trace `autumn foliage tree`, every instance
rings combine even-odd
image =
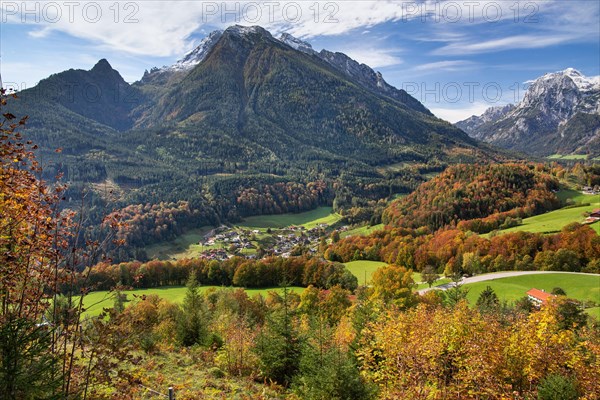
[[[82,279],[79,273],[85,266],[98,262],[103,242],[89,241],[82,244],[80,232],[82,214],[75,220],[75,213],[59,208],[66,187],[58,183],[50,185],[41,179],[42,168],[34,153],[38,146],[24,139],[20,131],[28,118],[17,119],[12,113],[3,113],[0,125],[0,242],[0,337],[0,393],[10,398],[20,399],[71,398],[87,391],[91,370],[97,364],[90,358],[86,368],[79,363],[78,346],[81,342],[83,328],[80,317],[83,311],[82,295],[77,301],[73,296],[74,287],[85,292],[86,273]],[[10,98],[0,89],[0,109],[4,108]],[[61,291],[65,291],[66,297],[58,298]],[[106,241],[110,241],[112,236],[106,235]],[[99,353],[90,351],[87,356]]]
[[[57,266],[60,250],[65,247],[67,238],[64,227],[68,222],[66,217],[58,216],[56,207],[62,190],[60,186],[52,190],[37,177],[41,169],[33,154],[36,147],[30,142],[24,140],[18,129],[25,125],[26,118],[18,119],[10,113],[4,113],[0,128],[0,216],[0,328],[2,344],[0,355],[0,391],[12,398],[25,398],[34,392],[38,397],[44,385],[52,390],[53,383],[61,382],[57,355],[47,353],[43,347],[51,345],[52,339],[41,327],[42,317],[50,306],[49,298],[56,290],[59,280]],[[8,102],[3,90],[0,95],[0,109]]]
[[[496,314],[481,314],[477,309],[469,308],[465,301],[450,309],[424,304],[404,312],[392,310],[383,313],[365,328],[357,352],[363,375],[380,386],[379,399],[443,399],[447,398],[470,399],[536,398],[538,387],[543,387],[546,378],[557,375],[577,384],[581,399],[597,399],[599,376],[597,332],[585,330],[578,333],[571,329],[564,329],[559,324],[557,305],[551,304],[529,315],[520,314],[507,326]]]

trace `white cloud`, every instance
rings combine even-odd
[[[339,50],[360,63],[363,63],[373,68],[379,68],[389,66],[398,65],[403,63],[402,59],[394,55],[399,50],[387,49],[365,48],[343,49]]]
[[[480,115],[488,109],[491,105],[484,103],[471,103],[462,108],[443,108],[439,107],[433,108],[429,108],[432,113],[438,117],[447,121],[454,123],[468,118],[474,115]]]
[[[457,71],[462,70],[473,67],[476,63],[466,60],[448,60],[446,61],[441,61],[424,64],[419,65],[413,68],[413,70],[418,71],[431,71],[435,72],[440,71]]]
[[[284,31],[305,39],[323,35],[328,36],[345,34],[360,28],[359,33],[383,23],[395,21],[400,25],[407,21],[421,21],[432,27],[430,37],[415,40],[437,40],[446,43],[438,52],[448,54],[490,52],[504,49],[541,47],[564,42],[574,35],[589,35],[598,31],[598,5],[594,2],[545,1],[541,3],[529,2],[537,8],[530,10],[520,3],[519,28],[545,31],[535,36],[519,35],[477,43],[470,30],[474,24],[494,24],[490,20],[508,21],[515,18],[514,2],[482,0],[476,2],[424,0],[382,0],[375,1],[300,2],[296,1],[251,1],[229,2],[206,1],[68,2],[50,2],[59,7],[62,15],[58,19],[53,11],[45,11],[46,3],[36,1],[4,2],[1,6],[4,10],[2,23],[23,23],[18,11],[22,7],[39,7],[41,18],[37,23],[31,15],[25,15],[26,24],[34,26],[29,36],[39,39],[57,31],[96,43],[103,48],[128,54],[160,57],[180,55],[192,47],[190,36],[208,27],[223,27],[236,23],[247,25],[260,25],[277,33]],[[522,21],[532,10],[534,13],[532,23],[526,24]],[[380,58],[382,65],[398,61],[388,58]],[[460,32],[465,26],[469,32]],[[482,33],[476,27],[475,32]]]
[[[541,48],[566,42],[577,38],[572,35],[558,35],[554,36],[534,35],[516,35],[508,37],[480,42],[468,43],[453,43],[433,51],[432,54],[437,55],[458,55],[482,53],[493,52],[514,49],[520,49]]]

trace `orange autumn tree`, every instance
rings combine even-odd
[[[58,183],[50,185],[41,179],[42,169],[34,154],[37,146],[25,139],[19,131],[25,124],[27,117],[19,119],[6,110],[7,102],[16,95],[7,96],[0,88],[0,367],[0,393],[8,398],[21,399],[74,398],[87,391],[93,371],[100,368],[98,345],[88,345],[90,351],[81,353],[82,335],[87,334],[82,325],[83,296],[74,297],[86,291],[79,287],[86,287],[89,280],[90,265],[95,265],[114,236],[109,231],[102,241],[87,240],[84,244],[77,238],[84,237],[81,211],[76,222],[74,212],[60,209],[59,205],[66,187]],[[113,230],[120,226],[115,217],[105,221]],[[82,354],[89,358],[83,361]]]
[[[42,317],[51,305],[50,298],[56,291],[63,276],[58,274],[59,251],[66,246],[68,217],[58,216],[57,204],[63,188],[58,186],[52,190],[36,176],[41,173],[41,169],[33,154],[37,146],[25,141],[17,130],[25,124],[26,118],[18,119],[10,113],[3,113],[0,125],[0,285],[0,332],[2,344],[0,350],[0,391],[14,398],[24,398],[33,394],[38,398],[43,398],[44,392],[53,390],[53,384],[59,386],[61,382],[57,355],[45,350],[44,345],[51,346],[55,336]],[[0,109],[6,108],[7,97],[2,90],[0,94]]]

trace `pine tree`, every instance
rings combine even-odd
[[[294,376],[298,372],[302,341],[293,322],[293,311],[290,305],[288,287],[283,287],[283,300],[281,308],[275,311],[268,317],[263,331],[259,334],[255,351],[259,359],[261,372],[265,378],[270,379],[285,386],[289,386]]]
[[[499,305],[499,301],[498,297],[494,291],[490,286],[487,286],[484,291],[481,292],[476,303],[476,304],[480,311],[485,312],[493,311],[497,309]]]
[[[190,346],[196,344],[204,344],[207,337],[207,315],[203,299],[198,290],[198,282],[196,277],[196,273],[193,269],[188,277],[186,294],[182,306],[182,312],[178,320],[178,339],[181,344],[185,346]]]

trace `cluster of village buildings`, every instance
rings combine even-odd
[[[303,226],[291,226],[279,229],[270,228],[265,230],[253,229],[247,229],[236,227],[221,226],[208,232],[198,244],[207,249],[200,252],[202,258],[213,260],[223,260],[235,256],[243,256],[251,259],[256,258],[259,252],[263,252],[263,255],[272,255],[286,257],[291,256],[294,249],[300,246],[312,253],[316,253],[322,237],[327,237],[331,230],[329,224],[323,223],[309,230]],[[341,226],[338,231],[348,230],[349,226]],[[259,248],[261,242],[269,245]]]

